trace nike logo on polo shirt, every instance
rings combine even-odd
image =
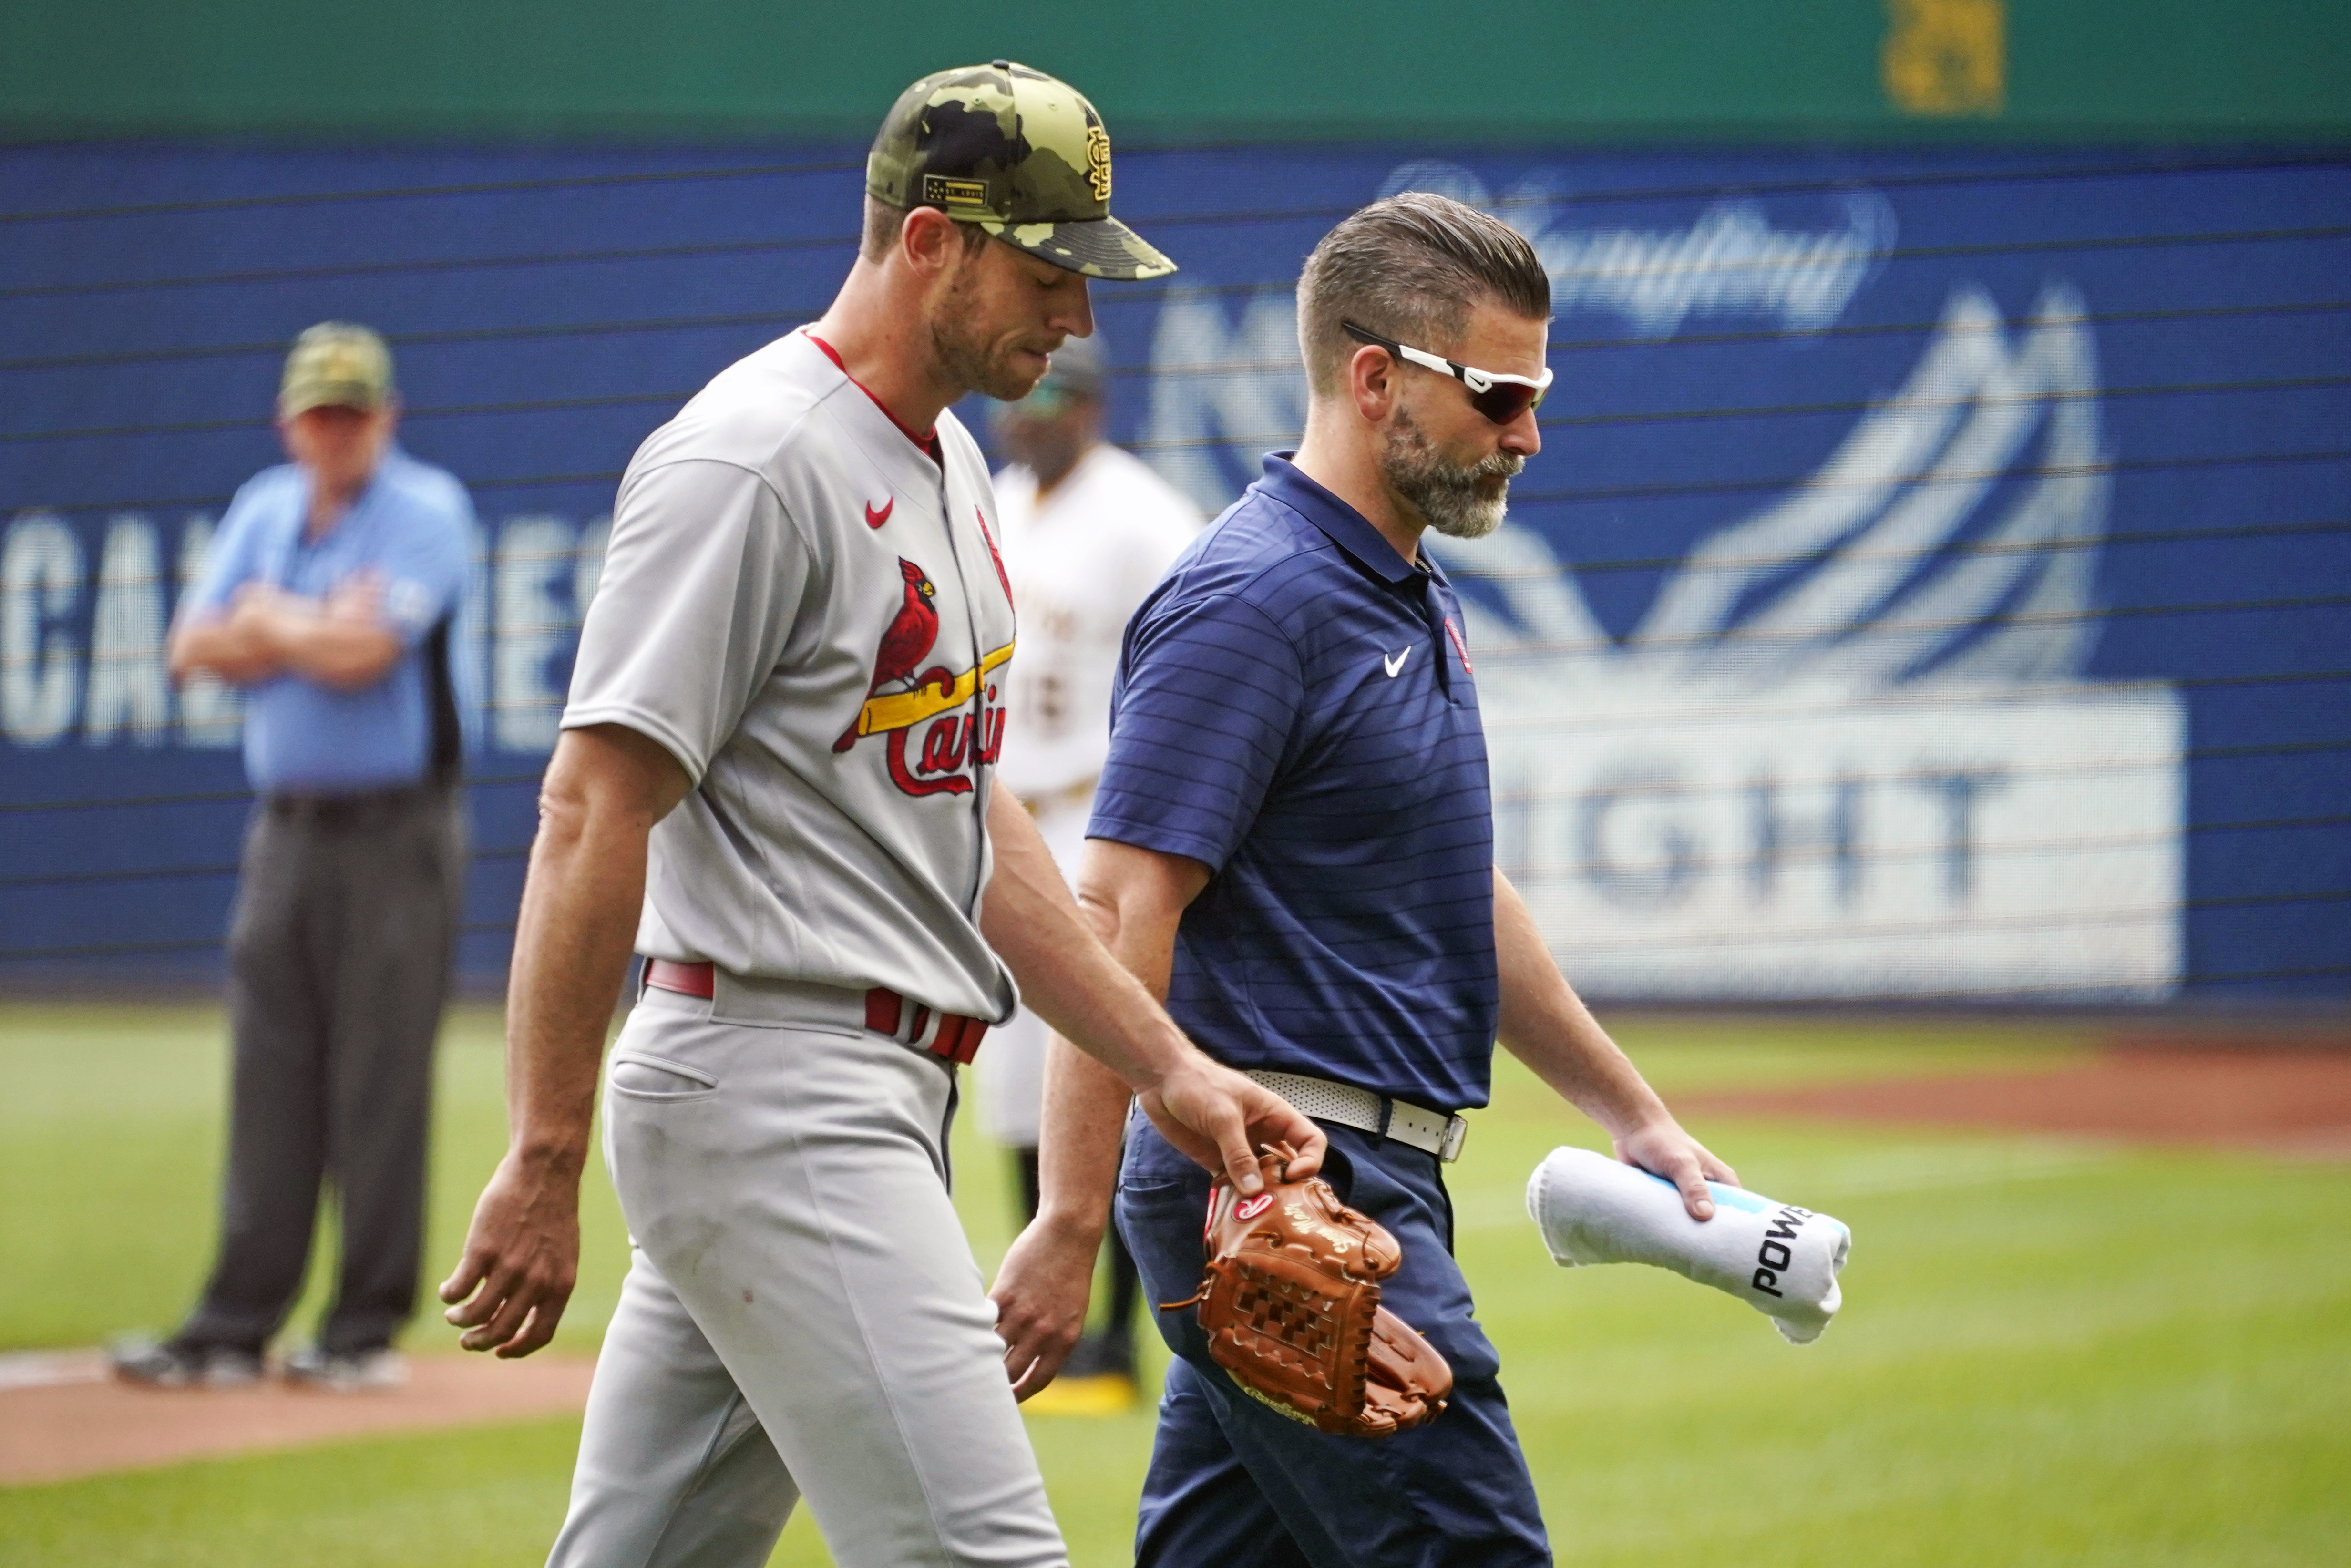
[[[1410,644],[1405,649],[1400,652],[1392,658],[1384,658],[1384,664],[1387,676],[1392,679],[1398,675],[1411,650]]]
[[[878,529],[887,522],[894,507],[894,495],[887,499],[878,509],[870,503],[865,505],[864,511],[865,521],[870,528]]]

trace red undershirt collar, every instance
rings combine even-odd
[[[842,358],[833,347],[805,327],[801,332],[823,352],[852,383],[866,395],[891,423],[935,462],[943,464],[935,427],[926,432],[917,433],[905,424],[880,398],[848,372]]]

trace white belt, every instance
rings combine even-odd
[[[1379,1095],[1370,1091],[1307,1075],[1249,1069],[1245,1075],[1275,1092],[1308,1117],[1380,1134],[1433,1155],[1447,1164],[1458,1159],[1468,1126],[1464,1118]]]

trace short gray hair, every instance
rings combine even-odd
[[[1297,287],[1299,336],[1310,383],[1317,394],[1332,392],[1340,371],[1358,346],[1342,329],[1345,320],[1416,347],[1450,343],[1464,331],[1475,305],[1490,298],[1526,319],[1547,319],[1551,313],[1550,281],[1540,259],[1525,236],[1486,213],[1447,197],[1425,192],[1406,192],[1374,202],[1349,216],[1325,235],[1306,261]]]

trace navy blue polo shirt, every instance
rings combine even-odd
[[[1440,569],[1405,560],[1360,514],[1277,455],[1267,457],[1264,475],[1177,562],[1128,624],[1114,692],[1112,742],[1088,835],[1196,859],[1216,873],[1179,924],[1168,1006],[1176,1021],[1210,1054],[1231,1066],[1310,1073],[1446,1111],[1487,1103],[1499,994],[1492,905],[1493,851],[1487,754],[1460,609]]]

